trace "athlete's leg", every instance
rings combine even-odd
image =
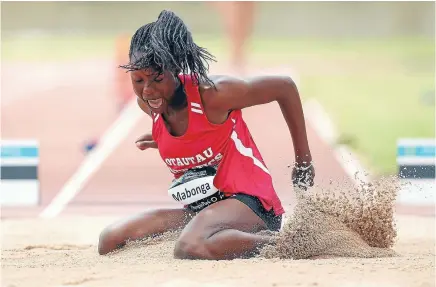
[[[244,73],[244,70],[246,62],[246,54],[245,50],[247,42],[252,33],[254,22],[255,12],[254,10],[256,3],[251,1],[237,2],[239,1],[231,1],[227,2],[210,2],[216,6],[222,15],[224,26],[230,45],[230,60],[234,70],[239,73]]]
[[[184,209],[160,209],[139,214],[114,223],[105,228],[100,235],[98,249],[100,255],[106,254],[125,245],[128,240],[135,240],[143,238],[147,236],[158,235],[168,231],[175,230],[185,226],[189,221],[192,216],[192,213]]]
[[[243,258],[252,256],[261,247],[268,243],[274,238],[270,235],[265,235],[253,234],[259,231],[268,229],[265,223],[249,206],[234,198],[230,198],[225,200],[215,203],[198,213],[186,226],[176,244],[174,252],[175,257],[181,259],[209,259],[213,260]]]

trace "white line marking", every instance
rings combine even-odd
[[[359,186],[363,183],[369,183],[371,179],[370,180],[369,172],[365,169],[356,156],[346,145],[338,145],[334,150],[334,156],[341,166],[352,180]]]
[[[436,163],[436,158],[434,157],[424,157],[412,156],[398,157],[397,155],[397,161],[396,161],[398,165],[433,165],[433,167]]]
[[[419,146],[426,146],[434,148],[436,144],[436,139],[424,138],[403,138],[397,140],[397,146],[405,146],[403,147],[410,146],[414,146],[412,147]]]
[[[363,166],[351,150],[345,145],[336,145],[337,133],[332,121],[320,103],[314,99],[309,99],[303,104],[304,113],[306,118],[321,139],[334,149],[334,156],[335,158],[347,174],[353,181],[355,184],[359,185],[362,183],[368,183],[370,180],[370,176],[367,170]]]
[[[434,205],[436,202],[436,185],[435,180],[428,180],[424,179],[424,180],[415,179],[409,180],[406,179],[402,181],[402,186],[398,194],[398,202],[405,203],[409,205]]]
[[[199,109],[191,108],[191,112],[192,111],[199,114],[203,114],[203,111]]]
[[[20,207],[37,206],[40,202],[40,183],[38,179],[32,180],[4,180],[4,179],[0,181],[0,207]]]
[[[39,158],[29,157],[22,157],[20,158],[0,158],[0,165],[3,166],[31,166],[38,165],[39,163]]]
[[[38,148],[39,147],[39,143],[38,140],[34,139],[16,139],[18,140],[12,139],[1,139],[0,142],[0,146],[3,147],[23,148],[24,147],[34,147]]]
[[[65,184],[56,196],[50,203],[41,213],[39,216],[42,218],[52,218],[57,216],[65,207],[81,190],[94,173],[98,170],[106,159],[126,137],[135,125],[144,114],[137,105],[136,99],[134,99],[125,107],[117,119],[106,131],[100,139],[96,147],[92,150],[90,152],[72,176]]]
[[[305,116],[311,124],[313,128],[316,132],[322,139],[324,141],[330,145],[334,145],[337,137],[337,132],[332,121],[327,113],[318,101],[314,99],[310,99],[305,101],[303,105],[304,112]]]

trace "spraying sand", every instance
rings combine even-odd
[[[276,235],[277,243],[273,246],[266,246],[261,252],[261,256],[268,258],[274,258],[305,259],[315,257],[360,257],[364,258],[379,257],[387,257],[396,256],[395,252],[389,249],[393,246],[397,234],[394,221],[394,207],[396,195],[398,188],[395,179],[384,179],[372,184],[363,184],[354,191],[348,192],[342,191],[338,193],[333,190],[312,193],[298,192],[297,197],[298,201],[294,213],[285,225],[282,231]]]
[[[88,217],[60,217],[49,222],[35,219],[2,222],[2,286],[45,286],[85,286],[89,287],[124,286],[194,287],[263,286],[373,286],[380,285],[392,287],[434,286],[434,218],[399,217],[399,236],[397,236],[393,205],[395,189],[385,182],[361,188],[359,196],[331,191],[324,191],[299,194],[297,206],[281,232],[275,235],[277,244],[265,247],[256,258],[225,261],[177,260],[173,258],[173,248],[179,232],[167,233],[161,236],[131,242],[124,248],[105,256],[99,256],[97,252],[97,241],[99,232],[116,218]],[[334,256],[330,259],[304,260],[308,258],[320,258]]]

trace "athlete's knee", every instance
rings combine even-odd
[[[117,248],[121,247],[121,246],[124,242],[124,241],[119,231],[115,228],[111,226],[108,226],[100,233],[98,247],[98,252],[100,255],[104,255],[115,250]]]
[[[114,245],[110,243],[113,241],[112,236],[113,236],[112,232],[110,232],[108,228],[105,228],[100,234],[99,238],[98,247],[98,252],[101,256],[102,255],[109,253],[111,250],[112,252],[111,248],[109,248],[110,245]]]
[[[201,259],[214,260],[216,257],[215,247],[211,246],[209,238],[211,233],[206,231],[200,232],[191,231],[190,233],[182,234],[175,244],[174,253],[174,257],[178,259]]]
[[[126,230],[126,226],[117,224],[111,224],[104,229],[100,234],[99,238],[98,251],[100,255],[106,254],[120,248],[124,246],[129,238],[128,230]]]
[[[174,250],[174,257],[178,259],[209,259],[210,255],[207,252],[205,239],[197,238],[196,239],[191,237],[192,238],[181,238],[176,242]]]
[[[196,259],[215,260],[217,256],[218,252],[211,242],[210,237],[211,232],[205,232],[197,233],[194,232],[183,235],[178,239],[175,245],[174,252],[174,257],[178,259]]]

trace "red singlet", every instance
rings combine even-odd
[[[272,178],[250,133],[246,124],[243,119],[241,110],[235,110],[231,112],[227,120],[222,124],[216,124],[210,123],[205,114],[198,86],[194,85],[190,75],[178,75],[186,90],[189,111],[188,126],[186,133],[180,137],[173,136],[169,133],[160,114],[152,113],[153,121],[152,136],[156,143],[161,157],[176,178],[180,177],[187,169],[209,165],[219,165],[214,180],[214,186],[229,196],[236,193],[243,193],[257,197],[268,212],[272,207],[276,215],[280,215],[285,212],[273,186]]]

